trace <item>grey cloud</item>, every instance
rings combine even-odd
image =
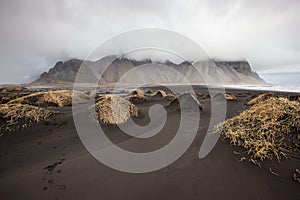
[[[281,1],[277,0],[268,1],[208,0],[193,0],[189,1],[177,0],[156,1],[136,0],[87,1],[69,0],[52,1],[26,0],[22,1],[12,0],[1,0],[0,5],[0,22],[1,26],[0,39],[0,83],[13,83],[32,81],[38,74],[45,71],[59,60],[65,60],[73,57],[84,58],[95,47],[112,36],[123,32],[138,28],[149,27],[166,28],[184,34],[200,44],[211,57],[223,59],[247,59],[257,72],[300,71],[300,12],[300,1],[294,0]]]

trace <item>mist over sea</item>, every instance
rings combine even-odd
[[[252,84],[254,85],[234,85],[236,84],[228,85],[224,85],[225,87],[230,88],[242,89],[253,90],[274,91],[282,91],[300,93],[300,72],[295,72],[297,73],[284,73],[264,74],[260,74],[258,75],[268,83],[265,85],[258,85]]]
[[[260,74],[260,75],[266,82],[277,85],[295,86],[300,86],[300,72],[295,72],[297,73],[284,73],[264,74]]]

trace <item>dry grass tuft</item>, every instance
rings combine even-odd
[[[299,184],[300,182],[300,170],[298,169],[296,169],[293,176],[294,181],[298,182]]]
[[[300,103],[300,94],[295,94],[293,95],[289,95],[288,99],[294,101],[299,101]]]
[[[140,89],[137,89],[133,91],[132,90],[131,95],[144,96],[145,96],[145,95],[144,91]]]
[[[286,98],[278,97],[271,97],[264,101],[259,100],[254,106],[249,109],[244,111],[237,116],[227,120],[215,127],[215,132],[221,133],[225,139],[229,139],[231,144],[235,146],[243,147],[253,159],[258,160],[272,159],[274,156],[279,162],[282,156],[287,157],[292,156],[299,152],[300,142],[300,103],[296,101],[291,101]]]
[[[17,104],[15,103],[25,104],[44,107],[53,106],[59,107],[70,106],[72,105],[72,98],[75,103],[84,103],[89,97],[89,96],[83,93],[78,91],[66,90],[54,90],[56,91],[40,92],[36,92],[26,96],[12,100],[13,101],[7,102],[10,104]]]
[[[162,90],[158,90],[154,92],[150,95],[153,97],[166,97],[167,95],[168,94],[164,91]]]
[[[100,98],[97,103],[96,102],[95,108],[99,122],[105,124],[111,124],[111,125],[124,123],[132,116],[138,116],[138,108],[133,104],[127,100],[119,96],[115,95],[107,95],[105,96]]]
[[[205,99],[210,98],[210,95],[205,93],[199,92],[200,93],[196,93],[200,98]]]
[[[170,93],[168,93],[167,96],[164,97],[165,99],[169,101],[172,101],[177,98],[176,97],[174,94]]]
[[[251,100],[246,104],[250,106],[251,106],[266,100],[269,99],[269,98],[275,96],[271,93],[264,93],[262,94],[261,94]]]
[[[231,100],[236,100],[237,99],[234,95],[229,93],[225,93],[224,95],[225,99],[230,101]]]
[[[148,99],[146,96],[132,95],[127,98],[131,103],[141,103],[147,101]]]
[[[0,104],[4,104],[14,99],[19,98],[26,95],[30,94],[30,92],[27,88],[23,87],[6,87],[4,88],[0,88]]]
[[[58,112],[53,111],[29,105],[19,104],[4,104],[0,105],[0,118],[1,122],[0,129],[0,134],[3,134],[5,132],[9,132],[17,130],[21,130],[34,124],[37,124],[47,122],[50,118],[50,117]]]
[[[169,101],[171,101],[175,99],[176,97],[174,94],[170,93],[166,93],[166,92],[162,90],[158,90],[156,91],[151,94],[151,97],[158,98],[164,98],[168,100]]]
[[[0,93],[0,104],[4,104],[9,102],[10,101],[15,99],[20,98],[29,94],[28,92],[13,92],[9,93]]]
[[[198,109],[203,110],[205,110],[204,109],[203,105],[199,102],[194,94],[189,93],[185,93],[174,99],[165,107],[167,108],[176,109],[180,109],[192,111],[198,111]]]
[[[231,100],[236,100],[237,99],[233,94],[227,93],[218,93],[214,95],[211,97],[216,98],[222,100],[233,101]]]
[[[8,87],[0,88],[0,93],[5,93],[18,92],[27,91],[29,90],[25,87],[19,86],[11,86],[13,87]]]
[[[148,98],[145,95],[144,91],[140,90],[141,89],[137,89],[132,92],[131,93],[127,99],[131,102],[134,103],[141,103],[147,101]]]

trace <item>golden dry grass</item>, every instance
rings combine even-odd
[[[194,105],[198,105],[198,108],[201,110],[205,110],[203,105],[197,100],[196,96],[190,93],[183,93],[185,94],[181,94],[177,99],[176,97],[171,101],[169,103],[166,107],[167,108],[175,108],[180,109],[189,110],[193,111],[195,109],[194,106]]]
[[[33,106],[24,104],[1,104],[0,107],[0,118],[1,122],[0,127],[0,134],[3,134],[5,132],[10,132],[16,130],[20,130],[35,124],[43,123],[49,120],[51,116],[57,113],[56,111],[48,110],[46,109]]]
[[[262,94],[261,94],[251,100],[246,104],[250,106],[251,106],[263,101],[266,101],[264,100],[271,98],[269,97],[275,96],[271,93],[264,93]]]
[[[225,93],[224,95],[225,99],[230,101],[231,100],[236,100],[237,99],[234,95],[229,93]]]
[[[172,101],[177,98],[176,97],[174,94],[170,93],[168,93],[164,98],[169,101]]]
[[[0,104],[4,104],[12,100],[25,96],[29,94],[28,92],[13,92],[9,93],[0,93]]]
[[[133,91],[132,91],[130,95],[127,98],[130,102],[135,103],[141,103],[147,101],[148,98],[145,95],[144,91],[140,90],[142,89],[137,89]]]
[[[215,127],[215,132],[221,133],[222,136],[230,141],[231,145],[236,146],[243,147],[254,160],[259,160],[272,159],[274,156],[279,162],[282,156],[288,157],[299,152],[300,138],[300,103],[296,101],[291,101],[286,98],[280,97],[271,97],[263,101],[259,100],[255,105],[239,114],[239,115],[229,119]]]
[[[288,99],[289,97],[289,100],[295,101],[299,101],[300,103],[300,94],[292,94],[294,95],[289,95]]]
[[[25,87],[19,86],[10,86],[12,87],[8,87],[0,88],[0,93],[5,93],[16,92],[27,91],[29,90]]]
[[[164,98],[170,101],[174,100],[176,97],[174,94],[170,93],[166,93],[165,91],[161,90],[157,90],[153,92],[152,91],[151,97],[160,98]]]
[[[295,169],[295,171],[293,175],[293,180],[299,183],[300,183],[300,170],[299,169]]]
[[[164,91],[162,90],[158,90],[154,92],[150,95],[153,97],[166,97],[167,95],[168,94]]]
[[[6,87],[4,88],[0,88],[0,104],[4,104],[14,99],[19,98],[26,95],[30,94],[30,92],[27,88],[21,87]]]
[[[218,93],[212,96],[214,98],[223,99],[229,101],[236,100],[237,99],[233,94],[227,93]]]
[[[205,93],[200,92],[195,94],[198,95],[200,98],[205,99],[210,98],[210,95],[209,94],[205,94]]]
[[[141,103],[147,101],[148,98],[146,96],[132,95],[127,98],[130,102],[135,103]]]
[[[137,89],[133,91],[132,90],[131,95],[144,96],[145,96],[145,95],[144,91],[140,89]]]
[[[97,115],[98,120],[100,123],[113,125],[116,124],[121,124],[126,122],[130,117],[134,116],[138,116],[138,108],[133,104],[127,100],[119,96],[115,95],[106,95],[106,96],[99,98],[98,102],[96,103],[95,108]]]
[[[78,91],[66,90],[53,90],[55,91],[41,92],[36,92],[26,96],[12,100],[13,101],[7,102],[10,104],[14,104],[18,103],[23,104],[46,107],[51,106],[59,106],[57,107],[71,106],[72,104],[72,98],[75,103],[84,103],[89,97],[89,96],[83,93]]]

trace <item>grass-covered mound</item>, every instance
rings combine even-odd
[[[133,95],[131,95],[127,98],[130,102],[135,103],[141,103],[146,101],[149,99],[145,96]]]
[[[6,87],[4,88],[0,88],[0,104],[4,104],[14,99],[19,98],[23,96],[27,95],[31,92],[26,88],[22,87]]]
[[[262,160],[276,158],[279,162],[282,156],[287,157],[292,156],[299,153],[300,147],[300,103],[297,101],[291,101],[286,98],[278,97],[269,97],[264,100],[258,100],[252,107],[236,116],[216,126],[215,131],[221,134],[224,138],[228,139],[233,146],[243,147],[252,159],[258,160]]]
[[[58,107],[71,106],[72,104],[72,98],[75,103],[84,103],[89,97],[89,96],[83,93],[78,91],[66,90],[53,90],[55,91],[40,92],[36,92],[26,96],[25,96],[13,100],[7,103],[12,104],[26,104],[30,105],[43,107],[54,106]]]
[[[229,93],[225,93],[224,95],[225,99],[231,101],[232,100],[236,100],[237,99],[234,95]]]
[[[262,94],[261,94],[250,100],[247,104],[247,105],[251,106],[266,100],[269,99],[269,98],[275,96],[271,93],[264,93]]]
[[[34,124],[44,123],[48,121],[52,115],[53,115],[58,112],[50,110],[29,105],[23,104],[1,104],[0,107],[0,134],[3,134],[5,132],[11,132],[17,130],[21,130]]]
[[[181,110],[192,111],[199,111],[199,110],[203,111],[204,109],[203,105],[199,102],[195,95],[191,93],[183,93],[185,94],[181,94],[178,98],[174,98],[171,102],[170,100],[169,104],[165,107],[172,110],[183,109]]]
[[[140,89],[137,89],[133,91],[129,94],[131,95],[144,96],[145,96],[145,95],[144,91]]]
[[[150,95],[153,97],[166,97],[167,95],[167,93],[165,91],[161,90],[157,90],[155,91]]]
[[[8,102],[18,98],[20,98],[29,94],[29,92],[14,92],[10,93],[0,93],[0,104],[3,104],[8,103]]]
[[[19,86],[10,86],[12,87],[8,87],[0,88],[0,93],[5,93],[18,92],[27,91],[29,90],[25,87]]]
[[[238,99],[232,94],[228,93],[218,93],[214,95],[213,94],[212,98],[219,99],[219,100],[223,100],[226,101],[224,100],[231,101]]]
[[[170,101],[174,100],[176,97],[174,94],[170,93],[166,93],[165,91],[161,90],[157,90],[151,93],[151,97],[156,98],[162,98],[166,99]]]
[[[197,95],[202,99],[212,98],[211,97],[208,93],[204,93],[200,92],[195,94]]]
[[[98,121],[101,123],[114,125],[115,124],[120,124],[124,123],[132,116],[138,116],[138,108],[133,104],[127,100],[119,96],[115,95],[107,95],[103,97],[102,97],[97,101],[95,105],[95,109],[97,114]]]
[[[135,89],[137,90],[132,91],[128,97],[127,98],[130,102],[135,103],[141,103],[147,101],[148,98],[145,95],[144,91],[140,89]]]

